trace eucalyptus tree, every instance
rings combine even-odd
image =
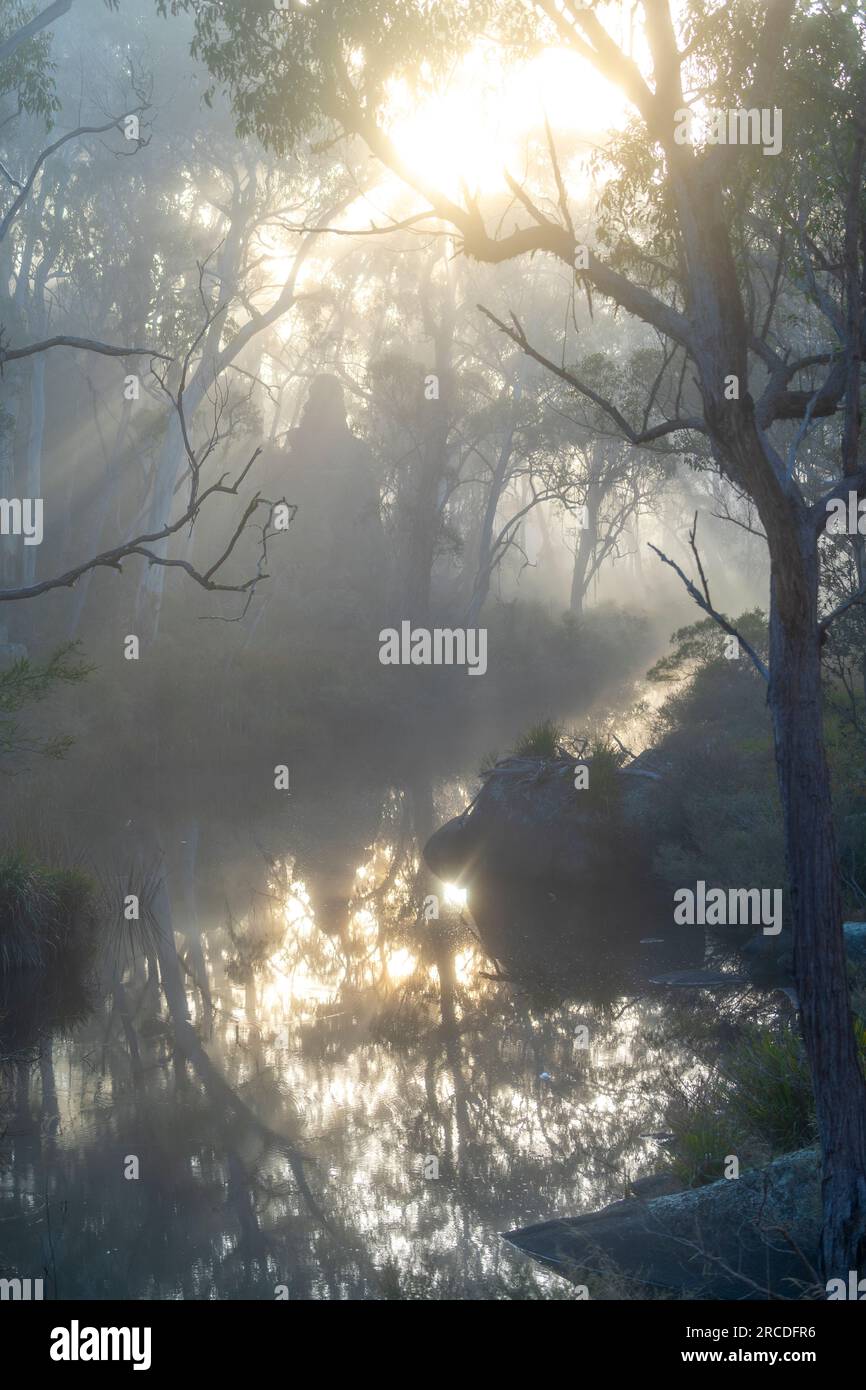
[[[316,237],[313,232],[294,248],[277,286],[268,270],[266,224],[284,208],[318,200],[328,212],[340,204],[339,174],[312,157],[297,163],[290,181],[255,146],[238,147],[224,102],[206,105],[187,55],[164,25],[121,10],[107,27],[90,17],[49,37],[47,32],[26,35],[0,66],[0,172],[5,185],[0,203],[0,257],[9,294],[0,298],[0,364],[4,373],[4,413],[0,435],[0,479],[5,496],[65,490],[69,505],[50,509],[64,524],[49,534],[53,573],[36,574],[35,548],[3,544],[2,602],[81,584],[68,622],[73,633],[81,620],[90,575],[136,555],[144,559],[138,604],[141,631],[156,630],[166,569],[179,568],[206,586],[251,592],[263,574],[256,550],[251,574],[236,586],[190,559],[188,528],[217,494],[210,476],[225,428],[258,385],[253,344],[295,304],[295,279]],[[103,452],[76,449],[73,467],[65,453],[42,478],[43,439],[62,431],[69,438],[93,431]],[[238,464],[232,489],[255,481],[248,467]],[[120,370],[94,367],[109,358],[132,359]],[[53,348],[67,349],[58,369]],[[236,516],[252,521],[244,503]],[[45,134],[52,120],[63,132]],[[143,357],[150,370],[132,370]],[[88,93],[82,118],[82,81]],[[256,514],[267,507],[259,493]],[[240,538],[229,531],[231,550]]]

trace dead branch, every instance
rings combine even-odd
[[[167,355],[157,352],[154,348],[117,346],[107,344],[94,340],[65,335],[61,335],[19,348],[4,348],[3,343],[3,331],[0,327],[0,376],[6,363],[47,351],[55,347],[71,347],[111,357],[143,356],[168,362],[174,360]]]
[[[565,368],[560,366],[531,346],[518,319],[512,314],[513,327],[508,326],[483,305],[477,304],[478,309],[521,348],[523,352],[562,380],[573,387],[607,414],[616,424],[627,440],[634,446],[646,445],[671,433],[687,430],[708,434],[707,428],[702,420],[692,417],[667,421],[640,432],[634,430],[615,405],[600,395]]]
[[[702,584],[703,592],[699,590],[678,565],[653,544],[648,542],[649,548],[655,552],[663,562],[673,569],[682,581],[687,591],[697,605],[711,617],[727,633],[737,639],[764,680],[769,682],[769,669],[752,646],[730,622],[713,607],[705,574],[697,549],[695,541],[697,518],[697,513],[689,536],[691,549],[694,554]]]
[[[4,239],[12,222],[26,199],[40,169],[49,157],[68,142],[83,135],[104,133],[112,129],[121,129],[121,124],[127,115],[138,114],[146,109],[146,105],[140,105],[122,116],[113,118],[106,123],[98,126],[80,126],[68,132],[43,150],[36,159],[27,178],[19,185],[20,191],[10,206],[0,223],[0,242]]]
[[[205,505],[216,495],[238,496],[261,451],[258,446],[231,482],[225,472],[207,486],[202,487],[202,467],[221,440],[219,421],[228,399],[217,390],[212,424],[208,436],[198,449],[193,443],[186,415],[184,396],[192,358],[224,306],[206,308],[204,325],[186,352],[181,364],[179,385],[175,394],[167,385],[166,368],[159,369],[152,364],[151,371],[178,418],[187,464],[188,489],[184,509],[180,515],[157,530],[139,534],[117,546],[85,561],[62,574],[19,589],[0,590],[0,603],[35,597],[50,590],[73,586],[85,574],[99,568],[111,568],[121,572],[124,560],[134,556],[142,557],[150,565],[181,569],[202,588],[210,592],[232,592],[246,595],[245,614],[259,581],[268,578],[266,567],[269,541],[286,528],[275,529],[273,522],[276,506],[286,507],[288,525],[298,509],[283,498],[274,503],[256,492],[247,503],[227,543],[217,558],[206,569],[199,569],[189,561],[169,558],[155,549],[186,529],[191,531]],[[260,547],[254,574],[234,584],[225,581],[219,576],[246,531],[254,527],[254,519],[263,509],[266,515],[264,523],[256,526],[260,535]],[[205,265],[199,264],[200,285],[205,271]]]

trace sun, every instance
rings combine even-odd
[[[519,180],[526,165],[528,140],[544,132],[545,118],[554,133],[573,149],[576,143],[584,154],[610,130],[623,126],[628,107],[622,95],[575,54],[562,49],[548,49],[523,62],[504,65],[500,51],[491,45],[475,47],[455,68],[443,90],[419,102],[404,80],[391,83],[385,119],[389,135],[405,167],[456,201],[466,188],[474,197],[507,190],[506,171]],[[575,185],[579,182],[577,170],[565,170]]]
[[[550,47],[528,59],[506,63],[498,45],[478,43],[456,64],[442,89],[420,98],[403,79],[390,82],[382,123],[409,177],[461,204],[465,196],[484,197],[508,192],[507,174],[522,184],[527,179],[533,195],[543,197],[550,187],[545,120],[552,131],[566,190],[579,203],[591,189],[586,156],[625,123],[630,109],[623,95],[573,51]],[[334,218],[334,224],[347,230],[367,223],[388,224],[389,218],[402,216],[416,199],[397,172],[384,167],[376,182]],[[284,246],[276,234],[261,232],[258,240],[265,283],[256,306],[262,311],[290,276],[296,248]],[[328,251],[317,257],[307,257],[298,277],[297,289],[319,281],[328,274]],[[285,337],[290,331],[288,318],[277,331]],[[539,170],[543,168],[537,189],[533,184]]]

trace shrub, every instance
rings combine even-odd
[[[708,1108],[704,1111],[691,1114],[681,1128],[675,1128],[671,1156],[674,1173],[686,1187],[695,1187],[716,1181],[724,1176],[726,1157],[739,1151],[732,1123],[726,1114]]]
[[[555,758],[559,747],[564,737],[564,729],[551,718],[545,718],[530,727],[515,743],[513,750],[515,756],[522,757]]]
[[[67,735],[43,737],[26,733],[21,727],[16,717],[22,710],[48,699],[61,685],[77,685],[86,680],[94,668],[84,663],[78,656],[79,643],[71,642],[57,648],[44,664],[36,664],[27,657],[22,657],[0,672],[0,765],[4,766],[17,755],[37,755],[53,759],[64,758],[73,740]]]
[[[623,781],[619,774],[627,755],[611,741],[600,739],[590,743],[586,756],[590,766],[588,791],[590,804],[607,815],[611,815],[620,808],[622,803]]]
[[[95,914],[93,888],[87,876],[75,869],[49,869],[33,863],[19,853],[0,858],[0,970],[5,971],[22,968],[44,968],[71,953],[87,953],[95,943]]]
[[[724,1073],[731,1086],[729,1112],[743,1131],[761,1141],[774,1153],[789,1152],[815,1140],[814,1102],[810,1075],[804,1049],[799,1035],[791,1029],[771,1033],[751,1027],[733,1050],[723,1067]]]

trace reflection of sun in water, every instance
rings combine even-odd
[[[451,905],[463,908],[466,906],[468,897],[468,890],[451,883],[444,884],[443,894],[445,902]]]
[[[387,974],[393,983],[410,977],[415,972],[418,963],[416,957],[407,948],[403,947],[388,952],[386,959]]]
[[[438,964],[425,954],[426,924],[417,919],[408,939],[405,932],[418,910],[416,877],[419,862],[411,856],[395,866],[396,844],[381,840],[370,846],[366,859],[354,869],[355,886],[347,904],[344,928],[339,934],[322,933],[317,922],[315,904],[304,882],[295,878],[291,860],[274,864],[267,886],[277,919],[285,927],[281,941],[264,960],[257,987],[263,1022],[282,1036],[288,1016],[295,1021],[343,1017],[345,991],[382,991],[394,986],[422,992],[439,987]],[[483,954],[476,945],[464,945],[453,956],[453,979],[459,987],[474,996],[488,986],[478,973]],[[460,911],[467,905],[468,890],[448,883],[441,888],[444,905]],[[240,989],[235,996],[235,1015],[240,1022],[248,1000]],[[240,920],[241,933],[248,926],[247,919]]]

